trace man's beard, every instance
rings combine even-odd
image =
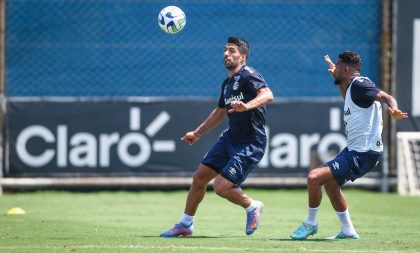
[[[235,69],[238,65],[238,63],[236,62],[230,61],[226,62],[226,60],[224,63],[224,67],[229,70]]]
[[[342,79],[335,77],[334,79],[334,83],[337,85],[341,85],[343,81]]]

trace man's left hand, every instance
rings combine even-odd
[[[230,104],[232,108],[232,109],[229,110],[228,113],[239,112],[243,112],[248,110],[248,108],[246,104],[241,101],[234,101],[230,103]]]

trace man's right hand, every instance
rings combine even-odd
[[[329,71],[333,78],[335,79],[334,73],[336,68],[335,64],[332,62],[329,56],[330,55],[325,55],[324,58],[327,63],[328,63],[329,67],[328,71]]]
[[[197,140],[198,142],[199,137],[193,132],[195,131],[192,131],[188,132],[180,139],[190,145],[193,145]]]

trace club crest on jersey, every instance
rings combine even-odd
[[[236,80],[234,84],[233,85],[233,90],[237,90],[239,88],[239,84],[237,80]]]
[[[233,85],[233,90],[237,90],[239,87],[239,82],[240,76],[235,76],[234,79],[235,81]]]

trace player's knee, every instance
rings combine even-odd
[[[199,186],[204,186],[208,184],[207,179],[203,174],[198,171],[196,171],[195,173],[194,171],[193,178],[193,184]]]
[[[315,169],[311,171],[310,171],[307,177],[307,181],[308,185],[317,185],[321,184],[321,179],[319,174],[317,170]]]

